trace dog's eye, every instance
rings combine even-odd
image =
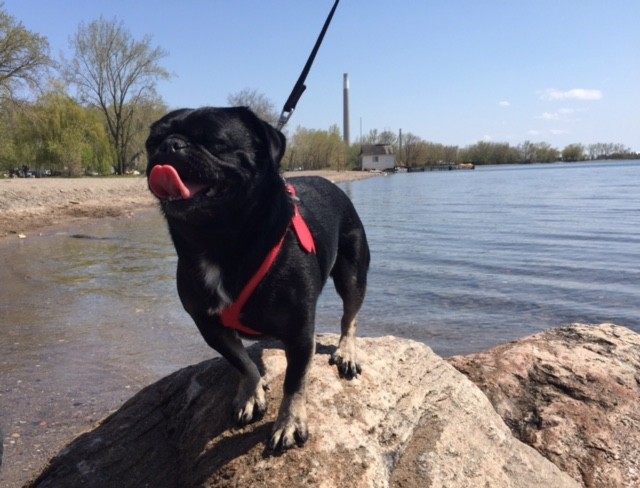
[[[209,141],[205,145],[212,154],[221,154],[228,153],[230,150],[229,146],[223,142],[219,140]]]

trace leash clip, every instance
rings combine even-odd
[[[282,130],[283,126],[284,127],[291,117],[293,113],[294,109],[293,108],[288,111],[287,111],[283,109],[283,110],[280,115],[277,125],[277,130]]]
[[[285,185],[286,192],[288,193],[291,199],[294,203],[298,203],[301,201],[299,197],[296,194],[294,187],[286,181],[286,180],[283,175],[282,179]]]

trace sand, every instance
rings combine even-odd
[[[50,178],[26,178],[0,179],[0,240],[24,238],[40,234],[85,220],[128,215],[138,210],[151,207],[157,204],[147,187],[146,178],[139,176],[122,177]],[[357,180],[370,177],[372,173],[351,171],[340,172],[324,170],[287,173],[286,176],[319,175],[337,183]]]

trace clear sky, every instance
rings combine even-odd
[[[560,149],[572,143],[614,142],[640,152],[640,0],[450,0],[342,0],[307,81],[307,87],[289,124],[289,131],[299,125],[314,129],[326,129],[334,123],[342,127],[342,73],[349,73],[352,141],[372,129],[410,132],[428,141],[463,146],[483,140],[516,145],[526,140],[547,142]],[[159,93],[171,108],[227,104],[227,96],[244,88],[256,89],[268,97],[279,111],[294,84],[334,0],[4,0],[4,9],[31,30],[47,37],[54,57],[69,50],[69,39],[81,22],[88,23],[100,17],[120,19],[137,40],[150,33],[153,44],[170,52],[161,64],[175,76],[159,85]]]

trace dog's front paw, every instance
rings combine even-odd
[[[297,446],[301,446],[308,440],[308,429],[305,398],[303,392],[291,395],[285,395],[283,399],[278,417],[274,425],[267,447],[273,451],[282,451]]]
[[[339,347],[330,358],[330,365],[336,365],[341,378],[345,378],[350,380],[358,377],[362,373],[362,369],[359,363],[356,361],[355,354],[346,354],[341,351]]]
[[[267,404],[265,391],[269,387],[260,377],[257,382],[249,378],[243,378],[240,383],[239,388],[233,403],[233,412],[235,421],[242,426],[260,420],[264,415],[267,409]]]
[[[270,438],[268,444],[269,449],[273,451],[282,451],[297,446],[301,446],[308,440],[308,427],[306,419],[290,417],[289,416],[285,419],[278,419],[275,424]]]

